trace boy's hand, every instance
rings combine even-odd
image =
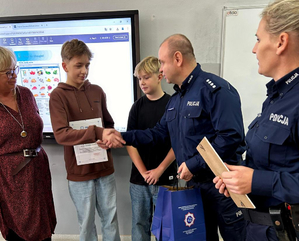
[[[97,142],[96,142],[99,147],[106,150],[110,148],[107,140],[105,141],[98,140]]]
[[[103,132],[102,136],[102,140],[98,140],[97,143],[98,145],[104,149],[113,148],[121,148],[126,143],[123,139],[120,133],[114,129],[104,129]]]
[[[144,180],[150,185],[154,185],[158,182],[160,177],[163,173],[164,172],[158,169],[160,168],[157,168],[150,170],[145,173],[148,175],[146,179]]]

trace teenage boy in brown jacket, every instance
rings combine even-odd
[[[76,207],[80,229],[80,241],[97,241],[97,233],[94,221],[96,208],[101,219],[103,240],[112,241],[120,241],[117,218],[116,205],[116,189],[112,156],[110,150],[107,150],[108,160],[84,165],[78,165],[76,156],[74,150],[74,145],[93,143],[102,138],[103,132],[103,128],[95,125],[90,125],[85,129],[72,129],[70,122],[100,118],[103,127],[109,128],[113,128],[114,124],[113,120],[107,109],[105,94],[101,87],[92,84],[86,79],[88,75],[90,62],[92,54],[85,43],[76,39],[64,43],[61,50],[62,62],[62,66],[67,75],[67,79],[66,83],[60,83],[52,92],[50,98],[50,108],[51,120],[56,141],[60,144],[64,146],[64,156],[70,195]]]

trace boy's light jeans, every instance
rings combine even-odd
[[[130,191],[132,207],[132,241],[151,241],[151,228],[153,213],[154,206],[156,202],[158,194],[159,186],[155,185],[151,185],[147,186],[143,185],[138,185],[130,183]]]
[[[114,174],[93,180],[76,182],[72,181],[68,181],[70,195],[75,205],[77,210],[78,220],[80,228],[80,241],[97,241],[97,233],[95,223],[95,208],[96,208],[101,220],[102,228],[102,233],[103,241],[120,241],[119,229],[118,226],[116,206],[116,186],[115,181]]]

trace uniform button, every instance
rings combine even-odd
[[[265,141],[268,137],[266,136],[264,136]]]
[[[283,93],[280,93],[280,96],[283,96]]]
[[[259,124],[256,124],[257,129],[259,126]]]
[[[273,101],[271,101],[270,104],[273,104]]]

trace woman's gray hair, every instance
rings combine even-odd
[[[13,51],[7,48],[3,47],[0,46],[0,71],[1,71],[5,70],[10,69],[12,64],[16,64],[17,62],[15,55]]]

